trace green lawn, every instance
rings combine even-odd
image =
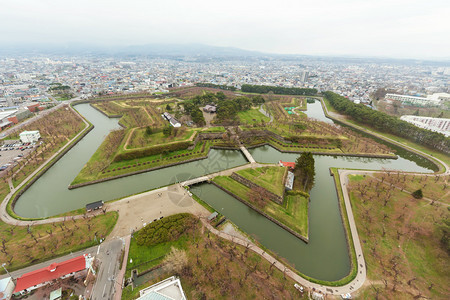
[[[238,171],[236,173],[258,185],[277,195],[282,196],[285,188],[283,180],[285,175],[287,171],[287,168],[277,167],[263,167],[261,168],[256,168],[254,169],[250,168]]]
[[[283,205],[276,204],[276,203],[269,200],[266,206],[261,210],[264,212],[308,239],[308,199],[302,195],[298,194],[299,195],[287,195]],[[256,206],[256,204],[250,201],[249,196],[250,189],[229,177],[227,176],[219,176],[214,178],[214,182],[228,190],[244,200]]]
[[[444,242],[445,231],[449,229],[448,221],[449,211],[446,206],[437,204],[432,205],[426,200],[414,199],[411,195],[391,187],[387,178],[384,182],[389,184],[382,184],[383,190],[377,187],[378,181],[369,175],[362,180],[357,177],[350,177],[349,185],[351,202],[354,216],[365,257],[369,279],[373,282],[381,282],[375,285],[387,299],[411,299],[421,294],[421,298],[436,299],[448,299],[448,289],[450,260],[448,258],[448,242]],[[406,179],[406,190],[415,190],[417,183],[417,178],[423,177],[416,175],[416,181],[411,180],[410,175]],[[393,290],[394,276],[392,261],[396,261],[396,268],[398,272],[396,288]],[[368,287],[360,293],[371,294],[366,298],[375,298],[373,289]],[[436,198],[442,197],[448,192],[439,187],[436,191]],[[359,190],[362,183],[365,187],[363,195]],[[432,185],[431,176],[428,180],[428,185]],[[388,201],[384,202],[386,195],[390,195]],[[386,279],[387,287],[381,281]],[[393,175],[390,179],[394,179],[397,175]]]
[[[118,213],[114,211],[105,214],[86,219],[80,219],[73,221],[69,216],[65,222],[30,226],[29,230],[33,234],[35,238],[28,234],[28,227],[10,225],[0,221],[0,232],[2,232],[6,253],[0,252],[0,261],[6,262],[8,270],[14,270],[22,268],[32,264],[40,262],[96,245],[101,238],[105,238],[112,230],[118,218]]]
[[[109,166],[117,150],[118,146],[124,138],[125,134],[124,130],[119,130],[110,132],[100,146],[83,167],[72,182],[71,185],[77,184],[82,182],[91,181],[97,179],[102,170]]]
[[[165,136],[163,132],[157,132],[150,135],[146,134],[146,128],[138,128],[133,132],[128,145],[127,144],[126,149],[131,149],[149,147],[157,145],[169,143],[189,140],[195,133],[199,129],[188,129],[184,131],[180,129],[176,136],[170,135],[172,136]]]
[[[196,143],[197,144],[193,150],[182,150],[166,153],[168,154],[160,154],[138,158],[137,159],[108,163],[108,166],[103,171],[90,174],[89,176],[83,168],[71,184],[72,185],[78,184],[98,179],[120,175],[170,164],[198,158],[204,158],[208,155],[211,145],[210,141]]]
[[[143,245],[141,246],[138,245],[134,236],[131,240],[128,259],[126,272],[126,276],[130,276],[130,270],[137,269],[139,273],[158,265],[162,262],[165,255],[170,252],[172,246],[176,248],[181,249],[186,248],[188,240],[188,236],[183,234],[178,240],[158,244],[150,246]]]
[[[261,121],[267,122],[270,121],[270,118],[264,115],[257,109],[250,109],[250,110],[238,112],[238,117],[241,123],[252,124],[261,123]]]

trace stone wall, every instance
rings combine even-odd
[[[278,204],[282,204],[283,202],[283,197],[275,194],[262,187],[243,177],[234,172],[233,172],[231,176],[230,177],[235,180],[249,188],[263,188],[266,192],[266,193],[270,200],[271,200],[277,203]]]

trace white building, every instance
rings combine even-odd
[[[438,106],[443,103],[442,102],[450,100],[450,94],[444,93],[436,93],[432,95],[428,95],[425,99],[425,97],[419,97],[406,95],[390,94],[386,94],[385,99],[389,101],[399,101],[403,104],[419,106]]]
[[[0,279],[0,300],[7,300],[11,299],[15,285],[13,280],[11,277],[7,277],[7,278]]]
[[[40,137],[40,135],[39,131],[35,130],[37,131],[25,131],[21,133],[20,134],[20,139],[22,143],[29,143],[38,141]]]
[[[174,127],[181,127],[181,123],[177,120],[170,114],[166,112],[165,111],[162,115],[164,119],[167,119],[165,120],[169,121],[170,125],[172,125]]]
[[[433,131],[441,133],[448,137],[449,135],[450,137],[450,119],[440,118],[436,118],[416,116],[409,115],[405,115],[400,117],[400,119],[415,125],[415,126]]]
[[[144,289],[140,291],[140,296],[137,300],[187,300],[187,299],[182,288],[180,280],[177,277],[173,276]]]

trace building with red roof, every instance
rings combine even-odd
[[[39,269],[22,275],[21,277],[17,278],[16,286],[13,293],[18,293],[20,292],[25,293],[43,286],[56,279],[69,277],[80,271],[82,271],[90,267],[92,260],[90,255],[83,255],[58,263],[54,263],[45,268]]]
[[[28,106],[27,107],[30,112],[36,112],[40,110],[40,104],[38,103],[36,104],[35,104]]]
[[[280,160],[279,162],[280,166],[287,167],[291,169],[294,169],[296,164],[294,163],[296,162],[284,162]]]

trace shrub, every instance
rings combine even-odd
[[[419,199],[423,198],[423,193],[421,189],[420,189],[416,190],[416,191],[412,193],[412,195],[414,198]]]
[[[148,246],[165,242],[172,241],[177,239],[190,228],[192,228],[197,225],[198,221],[195,217],[189,214],[185,213],[181,213],[153,222],[142,229],[137,233],[136,240],[139,245],[146,245]]]

